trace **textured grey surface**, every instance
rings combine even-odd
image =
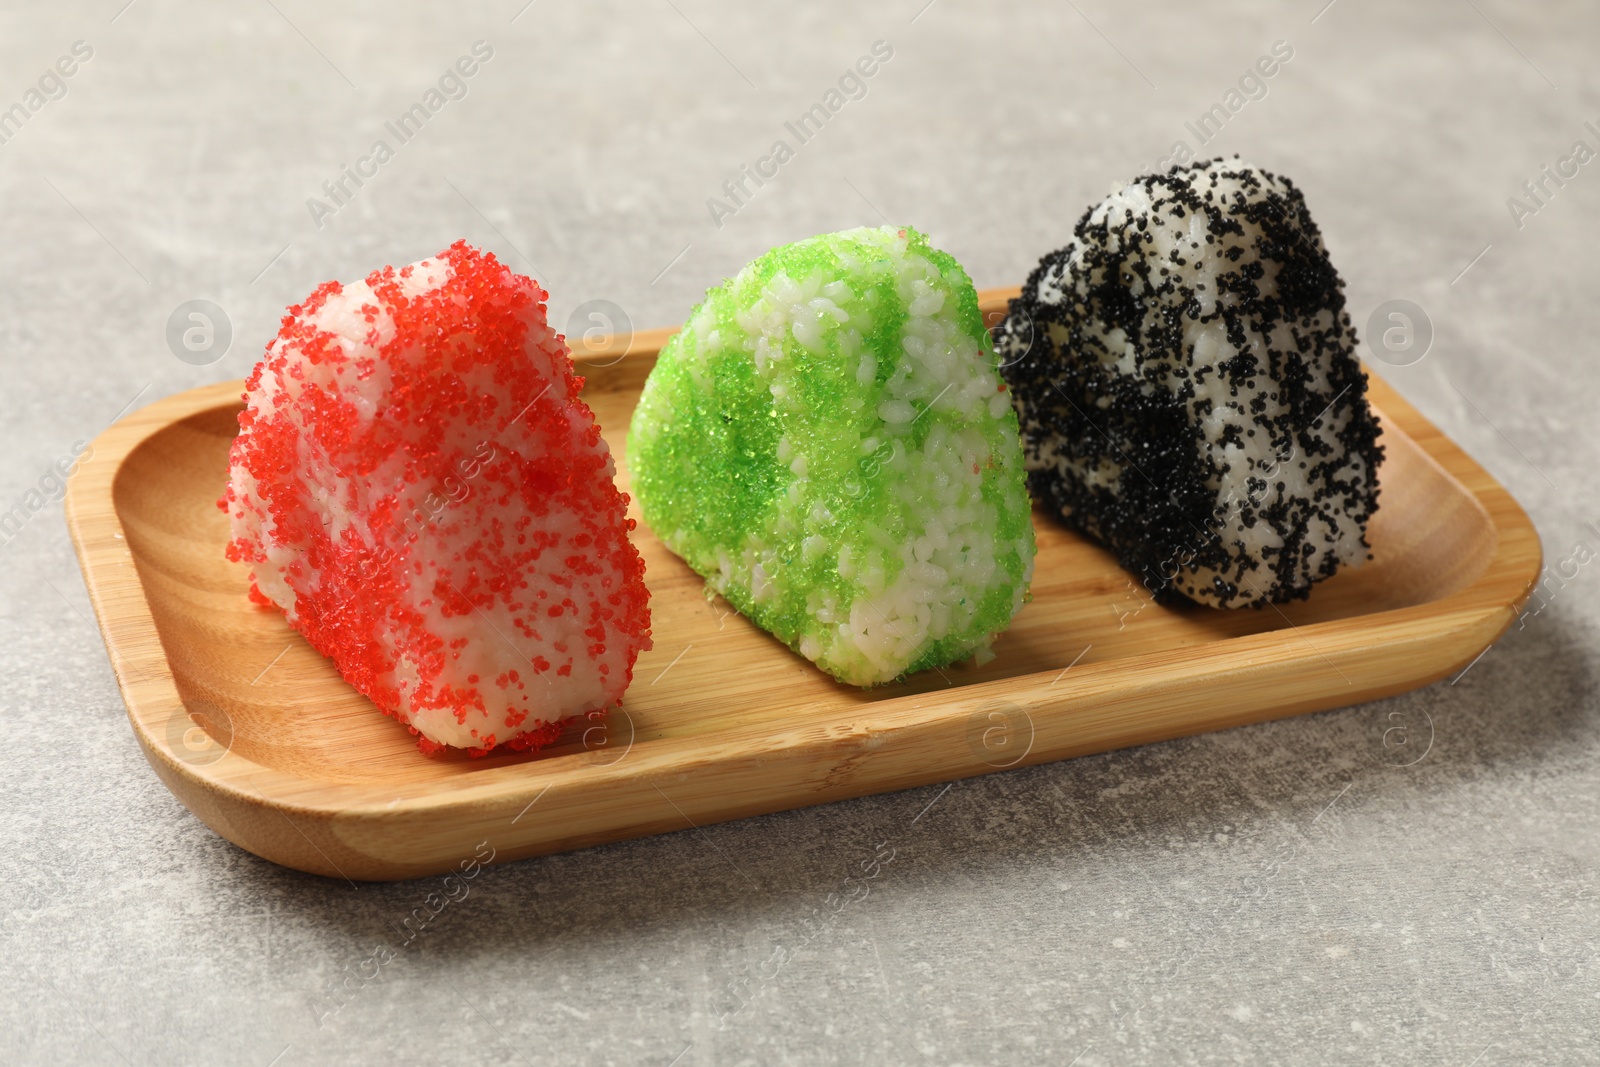
[[[1589,1064],[1600,1054],[1600,791],[1599,568],[1587,567],[1457,681],[1375,705],[493,868],[404,950],[390,931],[437,883],[353,887],[273,867],[213,836],[156,782],[133,741],[54,502],[0,550],[0,870],[0,1061],[33,1063],[976,1064],[1294,1063]],[[1385,376],[1508,485],[1539,524],[1552,565],[1594,534],[1596,281],[1600,163],[1590,164],[1518,228],[1505,201],[1581,138],[1600,148],[1594,9],[1572,4],[1323,2],[1032,6],[903,0],[882,6],[538,1],[472,5],[338,5],[282,0],[217,5],[108,1],[7,7],[0,17],[0,109],[81,38],[94,55],[0,152],[0,502],[7,506],[126,405],[245,373],[285,307],[320,281],[422,257],[465,235],[547,282],[558,323],[584,299],[613,299],[639,327],[679,321],[703,290],[773,243],[887,217],[924,227],[984,285],[1014,284],[1112,181],[1149,167],[1279,39],[1295,55],[1209,146],[1282,171],[1302,185],[1345,277],[1358,326],[1381,301],[1406,297],[1425,308],[1437,333],[1428,357]],[[895,57],[749,204],[716,228],[704,203],[880,38]],[[495,58],[323,228],[304,205],[479,38]],[[215,366],[193,367],[169,354],[163,329],[174,306],[200,296],[228,310],[235,344]],[[820,925],[803,925],[880,846],[889,855],[869,893]],[[333,1015],[326,997],[384,944],[398,954]],[[1382,732],[1400,724],[1410,748],[1384,748]]]

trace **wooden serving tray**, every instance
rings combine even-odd
[[[634,537],[646,561],[656,648],[640,657],[623,709],[539,754],[422,757],[410,733],[358,694],[274,612],[247,601],[245,569],[223,559],[228,523],[215,502],[223,492],[242,388],[239,381],[188,391],[129,415],[101,434],[68,488],[67,520],[137,739],[160,779],[210,827],[239,846],[288,867],[349,879],[397,879],[444,872],[487,858],[508,860],[1032,764],[1366,701],[1422,686],[1468,664],[1508,627],[1541,571],[1541,548],[1532,522],[1501,486],[1384,383],[1371,378],[1371,397],[1384,428],[1380,507],[1369,529],[1375,559],[1320,585],[1308,602],[1236,611],[1156,606],[1110,555],[1038,512],[1034,597],[995,644],[993,662],[924,671],[900,683],[864,691],[841,685],[704,592],[702,581],[640,525]],[[653,331],[579,359],[586,396],[618,457],[620,486],[628,487],[623,438],[639,391],[669,330]],[[983,293],[985,313],[998,317],[1014,289]]]

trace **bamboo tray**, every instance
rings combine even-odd
[[[275,612],[248,603],[244,568],[223,560],[227,518],[214,504],[223,491],[242,383],[231,382],[174,395],[124,418],[101,434],[69,486],[66,516],[137,740],[161,780],[212,829],[243,848],[288,867],[348,879],[400,879],[579,847],[1060,759],[1366,701],[1423,686],[1471,662],[1509,626],[1541,570],[1540,542],[1530,520],[1502,487],[1383,382],[1371,379],[1371,396],[1384,428],[1381,506],[1369,530],[1375,559],[1320,585],[1310,599],[1280,609],[1226,611],[1156,606],[1109,555],[1038,512],[1034,597],[996,644],[993,662],[925,671],[897,684],[863,692],[838,684],[704,592],[702,581],[640,526],[636,534],[652,594],[654,650],[641,656],[623,709],[536,755],[422,757],[410,734],[349,687]],[[627,488],[623,435],[641,385],[670,330],[656,330],[579,360],[586,396],[619,459],[619,482]],[[985,312],[998,316],[1015,289],[983,293]]]

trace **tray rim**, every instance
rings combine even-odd
[[[189,712],[179,694],[112,497],[126,458],[146,440],[177,422],[240,399],[242,380],[212,384],[165,397],[121,418],[94,438],[92,456],[69,480],[65,508],[69,531],[135,736],[154,770],[181,800],[221,835],[267,859],[323,874],[346,875],[299,825],[295,827],[326,863],[268,854],[234,825],[253,810],[272,809],[317,823],[382,822],[485,807],[521,811],[556,784],[572,804],[648,784],[676,813],[664,821],[659,801],[639,813],[656,819],[578,836],[550,834],[506,848],[500,858],[514,858],[953,779],[1373,700],[1428,685],[1474,660],[1513,623],[1542,571],[1542,551],[1534,524],[1505,488],[1368,367],[1369,399],[1484,509],[1496,533],[1495,550],[1481,573],[1462,588],[1430,602],[1078,666],[1071,688],[1053,687],[1054,670],[890,698],[845,710],[818,700],[796,711],[833,709],[836,720],[819,728],[815,715],[792,723],[735,728],[714,735],[665,738],[634,749],[614,766],[594,766],[566,756],[488,769],[459,781],[383,785],[302,778],[229,752],[203,767],[179,761],[161,745],[155,728]],[[931,759],[914,774],[862,775],[869,753],[892,740],[929,745],[959,722],[998,702],[1023,708],[1029,716],[1030,748],[1008,764]],[[1301,697],[1278,705],[1224,709],[1151,729],[1135,740],[1121,740],[1127,719],[1155,714],[1164,696],[1186,693],[1229,674],[1247,690],[1285,676],[1273,652],[1291,632],[1312,644],[1318,654],[1297,673],[1318,681]],[[690,782],[695,772],[754,758],[769,771],[778,757],[831,770],[804,796],[785,796],[780,803],[722,800],[684,793],[680,807],[659,786]],[[574,358],[579,370],[623,366],[641,374],[676,327],[639,332]],[[1359,686],[1340,670],[1383,644],[1412,666]],[[398,873],[356,873],[357,878],[406,877],[448,868],[436,862],[413,867],[394,861]],[[1016,287],[980,291],[980,306],[990,312],[1020,291]]]

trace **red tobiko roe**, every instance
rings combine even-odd
[[[547,325],[544,289],[487,254],[459,241],[436,257],[402,268],[386,267],[349,286],[327,281],[285,315],[278,335],[248,379],[222,507],[231,517],[230,559],[250,566],[250,599],[283,609],[287,619],[358,690],[413,730],[424,753],[457,746],[479,756],[496,748],[537,749],[561,735],[565,721],[619,704],[639,652],[650,647],[649,611],[641,558],[628,538],[627,497],[614,485],[614,463],[572,369],[565,340]]]

